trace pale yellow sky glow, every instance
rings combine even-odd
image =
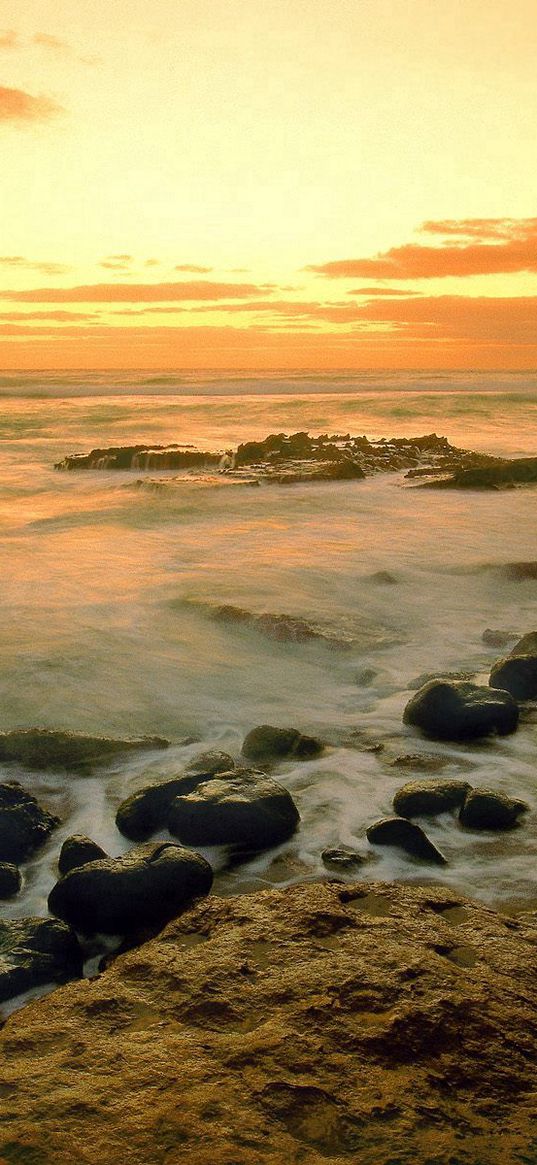
[[[0,247],[0,366],[5,368],[120,367],[204,368],[537,367],[537,169],[535,156],[537,25],[534,0],[225,0],[7,0],[0,3],[0,121],[2,233]]]

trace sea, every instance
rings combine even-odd
[[[25,866],[23,891],[0,908],[3,918],[46,914],[61,841],[72,833],[87,833],[114,856],[129,848],[113,824],[116,807],[130,791],[178,773],[199,751],[216,747],[238,756],[245,733],[258,724],[292,727],[330,741],[319,759],[279,765],[273,775],[292,792],[302,816],[299,831],[286,845],[227,870],[221,853],[210,851],[217,893],[239,893],[330,876],[320,856],[326,847],[349,846],[367,857],[359,879],[442,884],[504,910],[537,908],[537,718],[529,707],[516,734],[470,745],[428,742],[402,723],[402,712],[422,675],[464,672],[485,684],[499,651],[482,641],[486,628],[521,635],[537,627],[537,579],[511,577],[507,564],[537,560],[537,491],[532,487],[497,492],[421,490],[401,473],[378,474],[362,481],[233,488],[223,479],[150,472],[164,488],[143,488],[139,471],[58,472],[53,466],[67,454],[110,445],[174,442],[222,451],[273,432],[346,433],[388,438],[436,433],[465,448],[506,456],[537,455],[537,373],[315,373],[300,374],[127,372],[5,373],[0,376],[0,730],[39,726],[110,736],[162,735],[173,743],[166,752],[133,753],[85,774],[63,771],[31,772],[16,764],[1,765],[0,779],[18,780],[62,819],[47,845]],[[433,755],[443,774],[520,797],[531,806],[520,827],[506,834],[470,833],[449,813],[424,824],[449,861],[444,868],[426,866],[393,849],[368,846],[365,833],[371,822],[390,814],[394,793],[405,781],[423,775],[419,762],[400,767],[397,757]],[[332,652],[322,643],[287,643],[265,638],[250,627],[214,623],[207,610],[220,604],[300,617],[353,638],[352,651]]]

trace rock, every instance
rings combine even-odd
[[[367,837],[371,844],[396,846],[403,849],[408,853],[421,860],[439,865],[447,864],[446,859],[418,825],[401,817],[391,817],[380,820],[366,830]]]
[[[72,870],[58,881],[49,895],[48,904],[51,912],[83,933],[123,934],[158,928],[183,911],[195,898],[208,894],[212,883],[212,869],[203,857],[174,844],[158,842],[137,847],[120,857],[102,859]]]
[[[33,728],[34,729],[16,730],[0,734],[0,761],[17,761],[32,769],[44,769],[58,767],[67,768],[96,763],[116,755],[134,750],[162,749],[169,747],[169,742],[157,737],[148,737],[130,740],[118,740],[88,736],[81,734],[54,730]]]
[[[512,459],[489,458],[487,463],[468,468],[460,468],[449,478],[433,483],[427,482],[422,488],[433,486],[447,488],[474,489],[492,489],[511,488],[517,485],[533,484],[537,482],[537,458],[522,458]]]
[[[226,898],[209,898],[169,925],[161,936],[117,958],[98,979],[68,985],[13,1014],[0,1032],[0,1085],[3,1113],[0,1154],[12,1163],[68,1165],[89,1160],[114,1165],[190,1161],[194,1165],[340,1165],[418,1165],[512,1165],[535,1160],[537,927],[534,915],[508,918],[442,887],[324,882]]]
[[[229,774],[198,785],[191,793],[175,798],[170,809],[167,828],[186,845],[201,846],[223,845],[231,847],[243,854],[255,852],[279,845],[295,833],[300,817],[290,793],[266,774],[251,771]]]
[[[400,755],[392,759],[388,762],[390,768],[401,768],[405,770],[424,772],[437,772],[441,771],[453,763],[451,757],[428,753],[410,753]]]
[[[144,787],[130,796],[120,804],[116,814],[116,826],[123,835],[133,841],[145,841],[156,831],[166,828],[170,806],[176,796],[191,792],[204,779],[204,775],[195,772],[174,778],[165,782]]]
[[[488,646],[495,648],[501,648],[506,646],[513,639],[517,637],[511,632],[493,629],[486,629],[482,635],[482,641]]]
[[[17,863],[25,860],[46,842],[52,831],[59,823],[59,819],[42,808],[34,797],[25,791],[17,781],[0,784],[0,861],[4,861]]]
[[[59,470],[72,470],[187,469],[203,467],[215,467],[219,465],[222,455],[218,453],[210,453],[193,449],[180,448],[176,445],[165,446],[145,444],[130,446],[116,446],[92,449],[88,454],[78,454],[68,455],[54,466]]]
[[[393,801],[393,808],[400,817],[410,818],[416,816],[434,816],[461,806],[471,788],[470,784],[464,781],[444,779],[435,780],[418,780],[409,782],[396,792]]]
[[[524,801],[511,798],[502,793],[483,788],[475,787],[468,794],[461,808],[459,817],[461,824],[472,830],[507,830],[513,828],[517,823],[520,816],[527,811],[529,807]]]
[[[515,644],[510,653],[510,657],[516,657],[528,655],[537,655],[537,630],[526,634]]]
[[[7,899],[12,897],[18,893],[22,884],[22,878],[18,867],[14,864],[6,862],[0,862],[0,899]]]
[[[510,657],[497,661],[492,669],[489,680],[490,688],[507,690],[516,699],[521,701],[537,699],[537,655],[521,655],[516,657]]]
[[[303,735],[295,729],[280,728],[267,725],[257,727],[250,731],[243,742],[242,753],[248,759],[254,761],[289,759],[296,760],[307,760],[315,758],[321,754],[324,746],[318,739]]]
[[[326,848],[321,854],[321,858],[325,866],[339,870],[352,870],[365,863],[367,860],[366,856],[356,851],[344,846]]]
[[[72,835],[63,841],[58,861],[58,868],[61,875],[68,873],[72,869],[78,868],[90,862],[108,857],[105,851],[93,840],[83,835]]]
[[[209,750],[198,754],[185,766],[185,774],[201,774],[205,776],[214,775],[223,772],[229,772],[235,768],[235,763],[232,757],[228,753],[217,750]]]
[[[498,572],[503,577],[511,581],[520,581],[533,580],[537,579],[537,561],[531,561],[529,562],[518,562],[508,563],[498,568]]]
[[[466,671],[443,671],[439,672],[424,672],[407,683],[407,689],[416,691],[432,681],[472,681],[477,673]]]
[[[31,918],[0,920],[0,1001],[4,1001],[38,986],[54,982],[61,983],[82,975],[82,955],[76,936],[69,926],[54,919]]]
[[[396,576],[392,573],[386,570],[379,570],[370,576],[371,581],[379,585],[385,585],[390,586],[399,584]]]
[[[519,716],[518,707],[512,696],[505,690],[494,692],[489,688],[482,687],[469,682],[433,680],[420,689],[407,705],[403,715],[404,723],[418,728],[427,735],[435,739],[461,741],[481,738],[491,734],[506,735],[515,731]]]

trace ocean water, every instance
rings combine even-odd
[[[0,379],[0,526],[2,574],[0,597],[0,729],[38,725],[113,735],[162,734],[174,742],[168,752],[134,755],[85,776],[60,771],[37,775],[15,765],[1,766],[1,779],[18,779],[63,819],[49,843],[25,868],[23,893],[1,907],[4,917],[45,913],[61,840],[73,832],[86,832],[115,855],[129,847],[114,826],[115,808],[125,795],[151,780],[172,776],[199,750],[215,746],[238,754],[244,734],[258,723],[297,727],[333,741],[317,761],[279,766],[276,777],[292,791],[302,815],[301,829],[287,845],[216,877],[216,890],[227,893],[322,876],[321,849],[342,843],[371,854],[359,877],[442,883],[501,907],[537,905],[537,781],[535,765],[537,724],[530,711],[515,736],[463,747],[428,743],[401,724],[414,679],[425,672],[472,671],[484,683],[498,653],[481,641],[486,627],[524,633],[537,627],[537,580],[513,581],[497,569],[510,562],[537,560],[536,490],[489,493],[419,490],[394,473],[362,481],[247,489],[206,484],[195,477],[162,489],[139,489],[140,472],[58,473],[53,464],[66,454],[108,444],[174,441],[219,450],[274,431],[349,432],[373,437],[410,436],[435,431],[459,446],[512,456],[537,454],[537,375],[393,374],[318,376],[314,372],[295,377],[149,374],[4,374]],[[370,849],[364,836],[367,825],[390,812],[393,793],[415,773],[393,767],[395,757],[431,752],[447,762],[443,772],[526,799],[532,808],[520,828],[503,835],[465,833],[449,814],[427,824],[427,831],[450,860],[444,870],[422,865],[393,850]],[[351,652],[336,653],[319,644],[286,644],[265,639],[253,630],[213,623],[201,604],[231,603],[252,611],[297,615],[352,634],[356,644]],[[394,575],[390,586],[374,578],[380,570]]]

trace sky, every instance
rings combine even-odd
[[[157,0],[0,0],[0,367],[4,369],[144,368],[179,369],[537,369],[537,23],[533,0]]]

